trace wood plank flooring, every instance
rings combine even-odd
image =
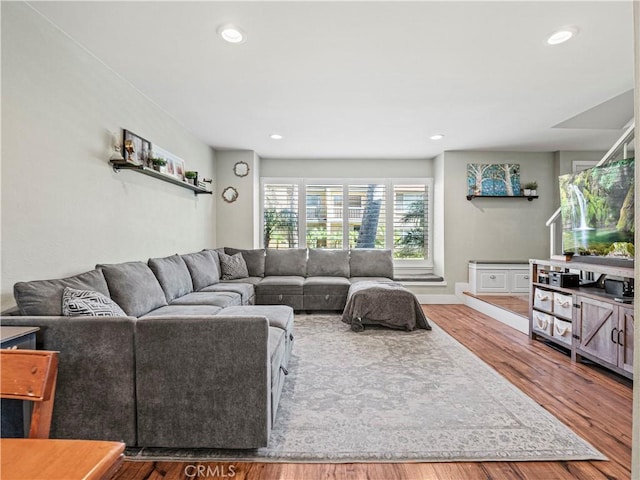
[[[630,382],[595,366],[571,363],[568,357],[539,341],[531,341],[527,336],[465,306],[459,305],[429,305],[423,307],[428,317],[523,391],[564,422],[608,457],[609,461],[537,462],[419,463],[399,464],[304,464],[236,463],[126,462],[120,471],[114,476],[113,480],[205,479],[209,480],[226,478],[260,480],[366,479],[371,480],[516,480],[568,480],[629,479],[631,463],[632,388]]]
[[[513,312],[528,318],[529,312],[529,303],[527,295],[475,295],[469,292],[464,292],[464,294],[483,301],[490,304]]]

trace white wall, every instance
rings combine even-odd
[[[259,205],[260,195],[259,180],[261,160],[254,151],[244,150],[242,151],[218,151],[216,157],[216,188],[218,197],[217,208],[217,246],[222,247],[227,246],[237,248],[258,248],[260,226],[256,219],[259,218]],[[225,202],[220,196],[226,187],[234,187],[238,193],[238,199],[232,203]],[[244,177],[239,177],[234,174],[233,168],[236,163],[242,161],[249,165],[249,174]]]
[[[545,223],[556,208],[553,192],[557,181],[554,175],[554,155],[549,153],[497,152],[477,152],[456,151],[444,153],[444,205],[445,277],[447,281],[447,293],[454,293],[455,282],[467,283],[468,277],[468,260],[527,260],[531,258],[547,258],[549,250],[549,233]],[[519,163],[521,183],[537,180],[539,198],[531,201],[520,198],[499,199],[495,198],[467,200],[466,168],[468,163]]]
[[[25,4],[14,2],[2,2],[2,177],[1,208],[2,246],[1,293],[2,309],[13,305],[12,288],[16,281],[68,276],[93,268],[96,263],[120,262],[193,251],[215,245],[215,197],[210,195],[195,196],[191,191],[132,172],[114,173],[107,162],[110,155],[110,132],[125,127],[184,159],[187,169],[200,171],[201,176],[212,177],[216,161],[213,150],[193,136],[173,119]]]
[[[423,177],[433,177],[433,159],[423,159],[285,159],[261,158],[261,177],[300,177],[323,178],[400,178]]]

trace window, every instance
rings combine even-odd
[[[343,220],[342,195],[343,189],[341,185],[320,185],[312,184],[306,186],[306,202],[307,206],[306,215],[306,245],[311,248],[318,248],[343,249]]]
[[[307,179],[262,179],[263,234],[265,248],[288,248],[301,247],[334,249],[359,248],[387,248],[392,250],[396,260],[407,265],[432,265],[430,238],[431,179],[396,179],[358,180],[336,179],[329,180]]]
[[[426,184],[420,185],[394,185],[393,245],[394,258],[422,259],[426,258],[427,232],[425,225],[426,213],[428,209],[428,201],[426,189]]]
[[[294,248],[299,246],[299,221],[298,184],[289,184],[265,183],[263,186],[263,194],[262,198],[263,208],[263,222],[262,226],[263,238],[263,244],[265,248]]]

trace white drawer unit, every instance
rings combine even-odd
[[[478,287],[479,291],[486,292],[495,292],[508,293],[508,276],[506,271],[481,271],[478,276],[479,280]]]
[[[553,292],[553,309],[554,315],[566,318],[571,320],[573,311],[573,299],[572,295],[562,294],[557,292]]]
[[[548,312],[553,312],[553,292],[545,290],[538,288],[534,288],[534,302],[533,304],[534,308],[544,310]]]
[[[527,263],[503,262],[504,263],[496,262],[471,261],[469,264],[469,281],[471,294],[496,294],[525,293],[529,292],[530,279],[529,278],[529,269]]]
[[[538,311],[533,310],[533,329],[537,331],[543,332],[550,336],[552,336],[554,332],[553,328],[554,322],[554,316]]]
[[[511,293],[528,293],[530,284],[530,275],[528,270],[513,270],[510,272],[512,276],[511,280]]]
[[[571,345],[572,341],[572,323],[556,318],[555,317],[553,325],[553,336],[567,345]]]

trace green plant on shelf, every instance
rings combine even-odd
[[[153,166],[157,166],[159,167],[166,166],[167,162],[165,159],[161,158],[151,158],[150,160]]]
[[[186,171],[185,174],[185,178],[189,179],[193,179],[197,178],[197,172],[195,171]]]

